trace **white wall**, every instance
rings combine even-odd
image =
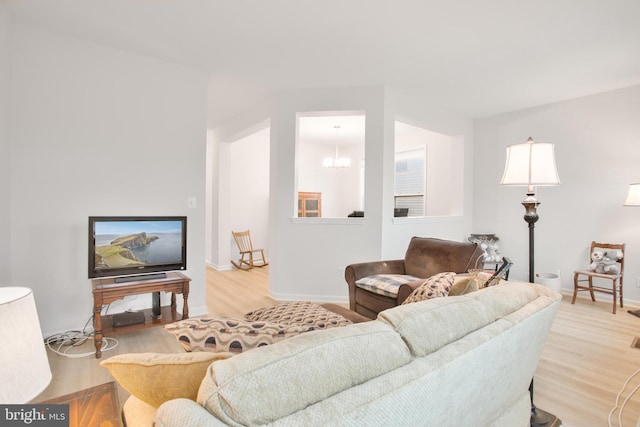
[[[0,203],[0,286],[10,284],[11,274],[11,216],[10,191],[11,187],[9,131],[9,101],[10,41],[9,24],[5,5],[0,3],[0,199],[3,203]]]
[[[269,129],[267,128],[230,144],[230,198],[229,211],[231,231],[239,231],[250,230],[253,247],[265,249],[265,257],[268,258],[269,190]],[[239,259],[239,252],[230,232],[227,237],[230,247],[231,259],[235,260]]]
[[[426,156],[426,201],[425,216],[448,216],[459,214],[455,208],[459,205],[455,201],[462,198],[462,190],[458,185],[458,178],[455,174],[462,174],[462,169],[456,167],[461,161],[459,146],[461,142],[449,136],[430,131],[419,127],[396,121],[395,126],[395,152],[407,151],[417,149],[424,149]]]
[[[341,147],[339,156],[350,158],[351,162],[351,166],[345,170],[343,176],[336,174],[336,194],[338,195],[337,202],[338,208],[333,216],[340,218],[344,218],[355,210],[363,210],[364,208],[361,203],[361,172],[366,153],[364,144],[352,144]],[[332,170],[326,170],[327,173],[340,172],[334,169]],[[366,174],[366,164],[365,166],[365,176]]]
[[[382,153],[384,92],[382,88],[349,88],[312,89],[291,91],[279,95],[272,110],[271,121],[271,163],[270,220],[270,291],[273,296],[282,299],[337,300],[346,301],[347,291],[343,276],[345,266],[359,257],[370,259],[379,259],[381,238],[380,227],[380,186],[374,183],[380,177]],[[366,166],[365,209],[368,218],[362,223],[345,218],[339,223],[311,221],[292,221],[292,215],[296,200],[295,169],[296,115],[301,113],[319,111],[365,111]]]
[[[298,152],[296,156],[297,166],[298,192],[322,192],[322,218],[344,218],[355,210],[361,210],[360,203],[360,169],[361,161],[364,157],[364,144],[356,144],[342,145],[339,150],[339,157],[348,157],[351,161],[351,166],[347,168],[324,168],[322,162],[326,157],[335,157],[335,146],[307,141],[298,143]]]
[[[347,171],[346,169],[327,169],[322,166],[322,160],[327,157],[334,157],[336,148],[326,144],[311,142],[299,141],[297,145],[296,161],[297,181],[297,192],[318,192],[322,194],[322,217],[337,217],[336,208],[336,184],[340,181],[336,178],[342,178]],[[334,195],[334,197],[326,197],[329,195]]]
[[[388,124],[385,128],[386,141],[394,135],[394,124],[396,120],[451,137],[451,162],[447,164],[451,168],[450,178],[445,182],[434,182],[450,189],[451,193],[459,196],[449,198],[450,215],[437,217],[417,218],[391,218],[393,214],[393,196],[394,144],[386,144],[384,148],[385,163],[383,176],[384,180],[380,185],[384,194],[382,201],[385,218],[382,225],[384,240],[382,244],[383,259],[403,258],[409,239],[413,236],[433,237],[461,241],[466,241],[471,231],[473,208],[472,202],[474,181],[473,170],[474,143],[473,138],[473,121],[440,108],[437,103],[387,89],[385,100],[385,119]]]
[[[348,301],[347,288],[344,278],[344,267],[350,263],[403,257],[411,237],[417,235],[463,240],[471,233],[472,155],[473,130],[471,121],[441,110],[438,106],[400,95],[381,87],[346,87],[340,88],[305,89],[281,93],[214,131],[219,156],[227,149],[224,141],[234,140],[233,136],[265,120],[270,120],[269,252],[270,256],[270,294],[279,299],[299,299],[323,301]],[[365,219],[294,219],[296,198],[297,187],[295,170],[296,114],[319,111],[364,111],[366,118],[366,136]],[[455,143],[452,155],[459,159],[451,168],[459,168],[461,178],[447,184],[462,191],[464,182],[464,196],[452,203],[457,216],[406,221],[396,221],[393,217],[394,149],[394,123],[397,116],[408,117],[411,121],[433,131],[452,136]],[[224,176],[220,172],[212,197],[217,198],[218,208],[213,208],[212,223],[216,228],[227,210],[221,208],[223,198],[218,196],[225,191]],[[216,261],[217,238],[215,230],[212,234],[213,265]],[[225,167],[226,162],[219,159],[217,171]]]
[[[450,184],[456,182],[452,174],[458,169],[454,166],[459,163],[461,159],[453,156],[457,142],[452,140],[452,138],[442,135],[437,135],[427,145],[426,158],[427,156],[427,198],[426,202],[427,206],[426,213],[427,216],[443,216],[452,215],[452,202],[456,197],[460,197],[460,194],[454,194],[456,187],[450,187]]]
[[[587,268],[589,244],[592,240],[627,244],[626,280],[624,293],[627,300],[640,300],[640,289],[636,287],[636,278],[640,276],[640,266],[636,261],[640,256],[640,209],[622,207],[629,183],[640,182],[640,122],[637,117],[640,110],[640,85],[627,88],[475,121],[475,187],[474,232],[498,234],[502,253],[515,261],[511,277],[528,279],[528,228],[523,218],[524,210],[520,203],[526,195],[523,187],[502,187],[498,186],[504,167],[506,145],[526,142],[529,135],[538,141],[555,143],[557,164],[561,185],[557,187],[538,187],[538,197],[541,202],[538,212],[540,217],[535,229],[535,272],[561,272],[563,289],[573,289],[573,270]],[[599,295],[599,299],[610,300],[609,295]]]
[[[223,125],[213,128],[212,124],[217,121],[217,117],[208,117],[207,148],[207,177],[206,190],[207,206],[206,219],[208,231],[205,236],[206,254],[206,263],[212,267],[221,270],[232,268],[230,262],[232,258],[231,249],[234,244],[231,236],[232,226],[231,222],[232,213],[230,208],[232,196],[231,191],[233,185],[231,181],[232,167],[232,147],[233,143],[269,128],[269,103],[256,103],[251,110],[229,120]],[[208,105],[213,105],[218,101],[213,98],[207,98]],[[216,111],[216,108],[209,108],[207,112]],[[269,143],[269,156],[271,156],[271,143]],[[269,236],[268,230],[263,233]],[[269,244],[265,244],[266,250]]]
[[[83,326],[92,314],[91,284],[87,277],[87,217],[91,215],[188,215],[188,273],[192,279],[189,300],[191,314],[206,313],[204,273],[204,206],[206,122],[206,77],[195,70],[16,24],[12,30],[11,149],[12,281],[14,285],[24,284],[33,288],[45,334]],[[129,303],[149,306],[150,295],[133,298]],[[187,209],[188,196],[197,197],[197,209]]]

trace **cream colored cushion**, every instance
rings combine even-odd
[[[132,353],[114,356],[101,362],[101,366],[108,368],[112,375],[124,389],[139,399],[156,408],[167,400],[178,398],[196,399],[198,389],[209,365],[215,361],[225,359],[232,355],[228,353],[188,353],[168,354],[146,353]]]
[[[471,332],[481,328],[494,321],[493,312],[477,301],[469,299],[465,296],[455,296],[457,297],[438,298],[392,308],[379,313],[378,320],[388,323],[401,334],[414,356],[419,357],[427,355],[460,338]]]
[[[398,334],[386,324],[373,321],[349,326],[305,333],[282,342],[237,355],[231,358],[212,365],[204,378],[198,394],[198,402],[223,422],[232,425],[257,425],[268,424],[297,411],[307,408],[341,392],[357,386],[406,364],[410,361],[409,351]]]
[[[196,402],[186,399],[175,399],[164,403],[158,408],[153,423],[140,426],[141,427],[228,427],[228,424],[224,424]],[[135,427],[127,425],[126,427]]]
[[[535,288],[525,284],[508,283],[503,285],[488,287],[466,295],[435,299],[392,308],[379,313],[378,320],[388,323],[400,333],[414,355],[418,357],[427,355],[497,320],[511,315],[537,298],[537,293]]]
[[[467,298],[474,299],[481,302],[491,309],[495,319],[503,318],[518,310],[536,299],[540,291],[539,287],[533,287],[526,283],[514,282],[505,282],[499,285],[484,288],[480,291],[466,295]]]

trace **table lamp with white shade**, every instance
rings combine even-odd
[[[0,287],[0,362],[0,404],[19,404],[28,403],[41,393],[49,384],[52,377],[32,290],[25,287]]]
[[[640,183],[633,183],[629,185],[627,197],[624,203],[624,206],[630,206],[628,207],[636,206],[640,206]]]

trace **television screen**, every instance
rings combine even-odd
[[[89,278],[151,273],[186,269],[186,217],[89,217]]]

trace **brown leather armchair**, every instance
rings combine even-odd
[[[413,237],[410,242],[404,259],[361,263],[348,265],[345,270],[345,276],[349,289],[350,309],[368,318],[375,319],[380,311],[397,306],[403,302],[422,282],[412,282],[401,285],[396,298],[377,294],[368,290],[357,287],[355,281],[365,277],[381,274],[394,274],[409,275],[421,278],[427,278],[442,272],[448,272],[463,273],[475,267],[477,259],[483,255],[483,250],[474,243],[460,242],[431,238]]]

